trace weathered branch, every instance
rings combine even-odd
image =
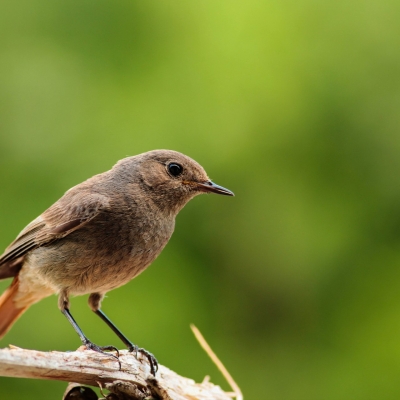
[[[116,360],[109,356],[89,350],[80,350],[73,352],[43,352],[12,347],[8,349],[0,349],[0,376],[26,378],[58,380],[83,384],[104,388],[115,394],[117,399],[142,400],[149,398],[168,400],[230,400],[235,395],[223,391],[219,386],[214,385],[209,382],[197,383],[190,379],[181,376],[161,365],[155,379],[150,373],[150,368],[146,358],[139,353],[137,361],[135,355],[124,350],[120,351],[121,371]]]

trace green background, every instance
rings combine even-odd
[[[361,1],[270,0],[266,1],[206,0],[201,1],[9,0],[0,2],[0,248],[5,248],[23,227],[58,199],[68,188],[112,166],[119,158],[162,147],[184,152],[202,164],[215,182],[234,191],[237,197],[200,196],[188,204],[177,218],[176,232],[162,254],[147,271],[127,285],[109,293],[102,308],[133,341],[155,353],[160,363],[200,382],[206,374],[228,391],[228,386],[200,348],[189,329],[190,322],[198,326],[244,392],[245,399],[288,400],[356,400],[400,398],[400,4],[399,0]],[[0,343],[41,350],[75,350],[81,342],[58,309],[54,296],[30,308]],[[66,383],[0,378],[0,399],[60,399]],[[72,312],[88,336],[96,343],[121,345],[116,337],[87,307],[85,296],[72,299]],[[0,282],[2,291],[10,280]]]

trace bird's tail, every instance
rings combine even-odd
[[[19,287],[19,280],[17,275],[14,279],[12,283],[0,297],[0,339],[5,335],[15,322],[29,306],[29,305],[22,307],[17,307],[14,301],[16,295],[17,295]]]

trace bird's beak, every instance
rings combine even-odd
[[[210,192],[223,195],[234,196],[233,192],[223,187],[216,184],[209,180],[210,181],[202,182],[203,183],[197,182],[196,184],[197,188],[201,191],[206,192]]]

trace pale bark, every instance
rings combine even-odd
[[[167,400],[229,400],[236,395],[224,391],[219,387],[207,381],[196,383],[192,380],[181,376],[161,365],[160,366],[155,378],[150,374],[150,368],[146,358],[139,353],[137,361],[135,355],[124,350],[120,351],[121,371],[117,361],[112,357],[89,350],[80,350],[73,352],[43,352],[12,347],[8,349],[0,349],[0,376],[22,378],[46,379],[77,383],[100,387],[114,393],[119,400],[141,400],[148,398]],[[54,398],[58,397],[54,393]]]

